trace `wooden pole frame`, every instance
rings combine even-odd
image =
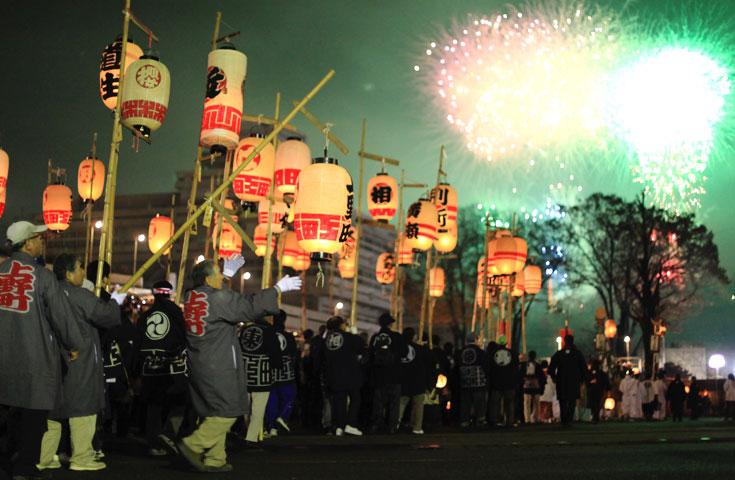
[[[269,287],[271,282],[272,268],[272,258],[271,244],[273,236],[272,227],[272,215],[274,202],[275,188],[275,165],[271,177],[272,179],[269,190],[266,235],[266,248],[263,261],[263,269],[261,277],[261,288],[265,289]],[[274,118],[277,123],[280,113],[281,94],[277,91],[276,98],[275,113]],[[276,136],[273,141],[274,150],[278,148],[278,137]]]

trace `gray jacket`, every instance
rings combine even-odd
[[[37,264],[29,254],[15,251],[9,258],[0,264],[0,404],[31,409],[51,410],[59,403],[61,392],[61,358],[59,343],[68,350],[83,351],[84,340],[67,297],[52,273]]]
[[[66,282],[60,282],[69,299],[75,314],[75,319],[84,338],[85,343],[77,359],[68,363],[68,370],[63,379],[63,399],[60,405],[49,415],[56,419],[94,415],[104,410],[104,381],[103,358],[99,336],[96,328],[110,328],[120,324],[120,309],[114,300],[102,300],[86,289],[76,287]],[[64,358],[68,358],[68,352],[64,351]]]
[[[194,408],[199,417],[237,417],[245,414],[247,405],[247,392],[243,362],[237,335],[237,323],[251,321],[263,316],[275,314],[279,311],[276,288],[270,288],[251,295],[242,295],[226,288],[217,290],[207,286],[201,286],[188,292],[184,309],[184,316],[187,329],[187,340],[191,371],[190,390]]]

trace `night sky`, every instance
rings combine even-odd
[[[348,158],[332,151],[356,177],[361,118],[368,118],[367,150],[403,160],[409,179],[430,184],[435,181],[439,145],[447,144],[449,179],[460,191],[460,203],[494,202],[506,209],[518,209],[526,200],[508,194],[510,184],[519,180],[530,186],[549,184],[542,171],[516,171],[513,164],[489,165],[473,157],[442,121],[441,115],[421,88],[413,65],[420,62],[426,45],[437,33],[471,14],[494,14],[506,3],[493,1],[394,0],[388,1],[323,0],[215,1],[133,1],[133,11],[151,27],[162,41],[156,46],[172,77],[171,99],[165,124],[154,136],[153,146],[143,145],[135,154],[128,134],[121,148],[118,193],[171,192],[175,171],[191,169],[196,151],[202,111],[206,63],[216,10],[223,11],[222,32],[242,31],[233,41],[248,56],[245,113],[273,115],[276,91],[282,91],[285,111],[292,100],[301,98],[331,68],[337,75],[307,107],[321,119],[334,124],[333,131],[351,148]],[[40,213],[48,159],[69,170],[69,185],[76,191],[76,166],[89,150],[92,134],[98,132],[98,157],[108,160],[112,114],[101,103],[98,91],[98,66],[100,50],[122,31],[121,1],[3,1],[0,6],[2,74],[0,78],[0,145],[11,155],[7,206],[0,227],[3,233],[9,221]],[[735,277],[735,227],[731,217],[735,171],[732,167],[732,153],[721,152],[708,169],[707,191],[698,218],[714,231],[723,265],[731,279]],[[726,349],[735,361],[734,306],[729,288],[712,296],[671,340],[699,342],[709,347]],[[584,194],[600,190],[631,198],[639,191],[619,166],[590,162]],[[313,154],[323,146],[319,133],[301,117],[293,123],[307,134]],[[530,340],[544,350],[553,339],[547,331]],[[132,36],[140,46],[144,43],[142,32],[133,29]],[[592,323],[591,313],[587,313],[572,322]],[[655,12],[657,2],[640,2],[650,12]],[[369,165],[368,176],[378,171],[378,164]]]

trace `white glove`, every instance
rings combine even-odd
[[[239,254],[235,254],[229,258],[224,260],[224,265],[223,272],[224,276],[229,278],[233,277],[238,270],[245,264],[244,258]]]
[[[122,305],[127,296],[127,293],[122,292],[118,291],[115,291],[111,293],[111,297],[118,305]]]
[[[300,277],[296,276],[292,277],[287,275],[281,279],[277,282],[275,286],[283,293],[300,290],[302,285],[302,281]]]

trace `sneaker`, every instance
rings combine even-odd
[[[335,435],[338,436],[343,436],[344,434],[344,433],[343,429],[339,428],[337,428],[335,432]]]
[[[49,463],[45,464],[37,464],[36,467],[37,469],[42,471],[45,470],[58,469],[62,466],[58,455],[53,455],[52,459]]]
[[[274,437],[278,436],[278,429],[274,428],[272,428],[269,433],[270,433],[271,436]]]
[[[94,454],[95,458],[95,460],[99,461],[104,458],[105,458],[105,453],[100,449],[101,450],[96,450]]]
[[[233,470],[233,466],[231,464],[225,463],[224,465],[218,466],[214,466],[204,465],[204,470],[202,471],[209,473],[221,473],[230,472]]]
[[[190,449],[182,440],[177,443],[178,450],[181,455],[188,463],[198,471],[203,472],[204,470],[204,464],[202,463],[201,454],[199,454]]]
[[[425,432],[421,429],[417,430],[412,430],[412,433],[418,435],[423,435],[424,433]]]
[[[276,423],[285,431],[290,433],[290,429],[288,425],[283,418],[279,417],[276,419]]]
[[[166,448],[168,448],[170,452],[174,454],[178,454],[178,450],[176,446],[176,443],[168,436],[164,434],[160,434],[159,433],[158,438]]]
[[[98,471],[106,468],[106,464],[95,460],[93,460],[83,463],[71,462],[69,469],[73,471]]]
[[[164,449],[156,448],[150,448],[148,451],[148,455],[155,457],[160,457],[168,455],[168,451]]]
[[[363,432],[357,428],[349,425],[346,425],[345,430],[344,428],[344,433],[351,435],[358,436],[362,436]]]

